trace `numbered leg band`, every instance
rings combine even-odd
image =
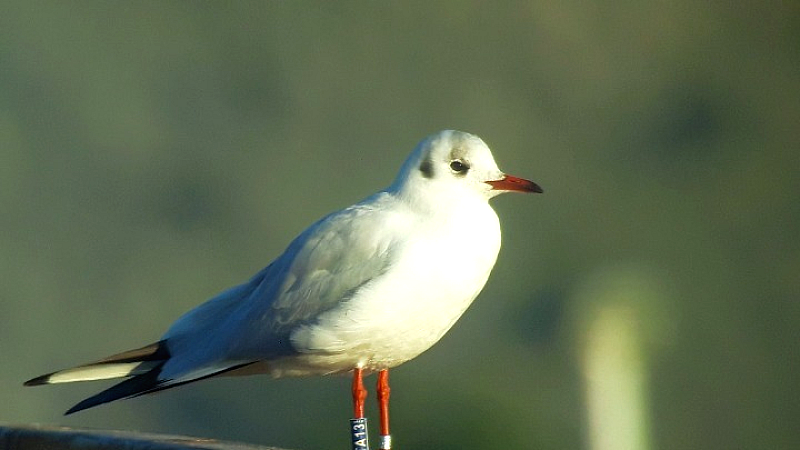
[[[369,446],[368,441],[367,418],[359,418],[355,419],[350,419],[350,426],[352,442],[352,450],[368,450]]]

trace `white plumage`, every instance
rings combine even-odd
[[[358,368],[368,371],[386,370],[414,358],[437,342],[464,312],[483,287],[495,262],[500,246],[499,220],[487,200],[504,191],[542,192],[534,183],[506,175],[498,169],[486,144],[476,136],[456,131],[442,131],[423,140],[408,158],[391,186],[352,206],[326,216],[301,233],[278,258],[244,284],[229,289],[180,317],[156,344],[78,367],[31,379],[29,385],[125,377],[131,378],[75,406],[70,412],[220,374],[266,373],[274,377],[346,373]]]

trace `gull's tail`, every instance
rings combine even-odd
[[[165,339],[148,346],[113,355],[98,361],[36,377],[23,383],[27,386],[121,378],[127,379],[99,393],[80,402],[68,410],[65,414],[70,414],[119,399],[130,398],[174,387],[191,382],[231,372],[254,363],[256,361],[235,361],[190,372],[175,379],[160,377],[162,369],[171,356]]]
[[[141,348],[128,351],[110,356],[101,360],[75,367],[51,373],[34,378],[25,382],[25,386],[31,386],[82,381],[89,381],[129,377],[145,374],[164,363],[170,356],[164,341],[161,341]]]
[[[86,399],[76,405],[65,413],[69,414],[118,399],[133,397],[146,393],[166,388],[164,380],[159,380],[158,376],[164,364],[171,357],[164,340],[144,347],[113,355],[98,361],[40,376],[27,381],[23,384],[29,386],[120,378],[130,378],[96,395]]]

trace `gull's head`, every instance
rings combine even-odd
[[[418,197],[437,197],[480,198],[487,200],[501,193],[510,192],[541,193],[542,189],[533,182],[506,174],[499,169],[488,146],[477,136],[464,132],[452,130],[444,130],[429,136],[419,143],[411,155],[407,159],[389,190],[405,196]]]

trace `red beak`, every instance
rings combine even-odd
[[[527,193],[543,193],[542,188],[532,181],[508,175],[504,175],[500,180],[485,181],[490,185],[491,185],[493,190],[513,191]]]

